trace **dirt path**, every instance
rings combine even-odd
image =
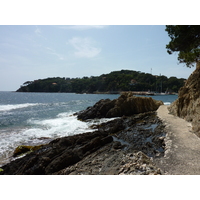
[[[166,125],[167,134],[166,141],[166,150],[164,158],[158,159],[160,160],[155,160],[156,163],[165,174],[178,175],[200,175],[200,138],[195,135],[192,131],[191,123],[188,122],[183,119],[170,115],[166,105],[159,106],[157,113],[159,118],[161,118]]]

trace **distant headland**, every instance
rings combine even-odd
[[[99,76],[95,76],[79,78],[54,77],[52,78],[40,79],[31,81],[27,81],[15,92],[53,92],[58,93],[56,92],[65,93],[87,93],[98,94],[102,93],[117,94],[123,91],[127,91],[144,92],[148,95],[148,94],[161,93],[166,93],[170,94],[173,93],[177,93],[180,88],[184,85],[185,79],[183,78],[171,77],[169,78],[163,75],[161,76],[153,75],[148,73],[144,73],[139,71],[127,70],[123,70],[119,71],[114,71],[108,74],[103,74]]]

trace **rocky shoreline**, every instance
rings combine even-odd
[[[100,125],[98,130],[103,133],[107,132],[111,135],[113,140],[100,148],[96,151],[86,157],[76,164],[68,167],[58,172],[54,173],[55,174],[63,175],[74,174],[78,175],[82,174],[87,175],[116,175],[129,174],[138,175],[161,174],[160,168],[156,167],[154,162],[154,158],[161,158],[164,154],[165,145],[164,140],[165,136],[164,127],[162,123],[157,116],[155,112],[149,112],[129,117],[123,117]]]
[[[94,132],[80,134],[56,139],[34,151],[27,154],[23,157],[15,160],[1,167],[0,175],[9,175],[13,174],[20,175],[32,175],[41,174],[48,175],[89,174],[100,175],[107,174],[111,175],[118,174],[135,174],[139,175],[148,174],[162,174],[161,170],[155,165],[154,160],[164,156],[165,146],[164,140],[166,135],[164,126],[162,122],[156,115],[156,111],[162,102],[154,100],[149,97],[136,97],[129,93],[124,93],[116,100],[102,100],[96,103],[93,107],[89,107],[84,111],[77,113],[77,118],[81,120],[88,120],[93,118],[112,117],[117,117],[116,119],[93,127],[95,129]]]

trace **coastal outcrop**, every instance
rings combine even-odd
[[[199,137],[200,135],[200,89],[199,91],[200,85],[200,63],[198,63],[196,68],[194,72],[193,72],[185,83],[185,84],[179,91],[178,95],[178,99],[171,104],[169,108],[170,113],[174,115],[182,118],[192,123],[194,133],[195,132]]]
[[[120,116],[123,112],[123,116],[114,119],[110,121],[92,126],[95,131],[56,139],[51,141],[49,144],[43,145],[23,157],[18,158],[7,164],[1,167],[0,174],[9,175],[29,175],[44,174],[44,175],[85,174],[161,174],[160,169],[153,163],[153,158],[158,158],[164,156],[165,144],[164,140],[165,136],[165,131],[163,123],[157,116],[155,111],[144,112],[146,110],[155,110],[161,103],[150,99],[146,100],[142,99],[143,103],[139,103],[139,99],[134,97],[129,92],[128,94],[124,94],[116,100],[111,101],[105,100],[99,101],[106,103],[102,105],[106,109],[111,105],[111,109],[119,106],[121,109]],[[132,114],[128,112],[123,111],[129,104],[128,100],[132,101],[135,100],[133,108],[139,107],[135,109],[136,114]],[[145,101],[147,104],[143,110],[139,108]],[[125,102],[126,106],[121,105]],[[107,111],[103,113],[107,115]],[[95,114],[92,118],[96,118]],[[148,109],[148,105],[151,107]]]
[[[81,160],[77,163],[55,173],[53,174],[60,175],[81,175],[79,174],[88,175],[149,175],[153,175],[162,174],[159,168],[154,164],[153,158],[159,158],[163,156],[165,149],[165,145],[164,141],[165,135],[164,127],[161,120],[157,117],[155,112],[151,112],[147,113],[143,113],[129,117],[125,117],[119,118],[109,122],[101,124],[98,128],[100,132],[108,132],[113,137],[113,141],[109,143],[104,146]]]
[[[3,171],[1,173],[5,174],[22,175],[51,174],[76,163],[82,159],[89,154],[95,151],[104,145],[112,141],[114,139],[106,133],[101,133],[97,131],[90,133],[86,133],[57,139],[52,141],[48,144],[29,154],[22,158],[17,159],[6,165],[2,167]]]
[[[90,107],[89,107],[85,110],[78,113],[76,113],[78,119],[83,120],[91,119],[96,118],[110,118],[115,117],[130,116],[134,114],[142,113],[157,110],[159,106],[163,104],[163,102],[161,101],[155,100],[150,97],[143,97],[133,96],[133,92],[123,92],[120,97],[117,99],[112,100],[108,99],[98,101],[94,106]]]
[[[122,151],[114,149],[111,145],[108,145],[101,149],[100,149],[81,161],[74,165],[68,167],[54,174],[57,175],[160,175],[162,174],[160,169],[156,166],[151,158],[147,156],[142,152],[141,151],[137,152],[136,151],[132,153],[126,153]]]
[[[143,113],[128,117],[118,118],[108,122],[96,126],[97,131],[56,139],[21,158],[19,158],[1,167],[1,174],[10,175],[19,174],[44,174],[48,175],[53,174],[124,174],[161,174],[160,170],[154,163],[152,158],[158,158],[164,156],[165,144],[164,140],[165,136],[164,126],[158,117],[157,117],[155,112],[150,112],[148,113]]]

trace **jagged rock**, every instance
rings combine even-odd
[[[26,175],[43,174],[51,174],[60,170],[76,163],[82,159],[86,156],[90,154],[106,144],[112,142],[113,138],[106,133],[101,133],[96,131],[91,133],[85,133],[77,135],[60,138],[54,140],[47,145],[42,146],[41,148],[29,154],[22,158],[17,159],[6,165],[2,167],[2,171],[0,174],[5,174],[11,175],[18,174],[18,175],[22,174]]]
[[[185,83],[185,84],[179,91],[178,95],[178,99],[172,103],[169,107],[169,109],[170,113],[176,116],[183,118],[187,121],[191,122],[193,127],[193,131],[199,136],[200,136],[200,63],[198,64],[197,65],[196,70],[191,74]]]
[[[58,175],[160,175],[161,173],[160,169],[153,163],[153,160],[140,151],[138,152],[127,153],[118,149],[112,148],[111,149],[111,144],[108,144],[103,147],[82,160],[74,165],[68,167],[53,174]]]
[[[89,107],[84,111],[82,111],[78,113],[76,113],[79,120],[84,120],[98,118],[106,118],[119,117],[124,116],[122,115],[129,116],[135,114],[153,111],[157,110],[160,105],[164,105],[162,101],[155,100],[150,97],[141,97],[133,96],[133,92],[125,92],[121,94],[121,95],[118,99],[112,100],[107,99],[98,101],[94,106],[90,107]]]
[[[156,167],[152,160],[142,152],[140,151],[136,153],[130,153],[124,156],[122,162],[126,163],[120,168],[119,172],[119,175],[160,175],[162,174],[160,169]]]
[[[107,110],[112,110],[113,107],[120,110],[120,115],[123,114],[123,116],[99,125],[95,127],[98,131],[60,138],[54,140],[22,158],[17,159],[6,165],[2,166],[1,174],[28,174],[110,174],[160,174],[159,170],[153,163],[150,157],[162,156],[165,148],[164,141],[165,134],[163,130],[163,126],[161,121],[156,115],[155,111],[147,112],[147,110],[157,109],[162,102],[158,101],[154,101],[150,98],[135,97],[130,93],[125,93],[116,100],[102,100],[96,104],[92,109],[102,108],[99,112],[93,113],[93,110],[87,109],[86,112],[90,113],[93,118],[97,116],[103,116],[107,115]],[[122,112],[124,109],[133,109],[136,113],[141,112],[143,113],[133,115],[127,111]],[[140,107],[144,106],[143,111]],[[131,116],[125,116],[131,114]]]
[[[145,113],[137,114],[133,116],[121,117],[105,123],[103,123],[98,127],[98,131],[55,139],[48,144],[43,146],[39,149],[2,167],[0,174],[114,174],[160,174],[159,169],[154,165],[152,159],[149,157],[157,158],[164,155],[165,146],[164,141],[165,136],[164,127],[161,120],[156,116],[155,112],[147,112]]]
[[[116,100],[112,100],[112,101],[109,99],[103,99],[99,101],[94,105],[95,106],[89,107],[85,110],[83,111],[81,111],[75,114],[78,114],[78,119],[83,120],[91,119],[96,118],[101,118],[105,117],[107,112],[112,108],[114,107],[115,103]]]

